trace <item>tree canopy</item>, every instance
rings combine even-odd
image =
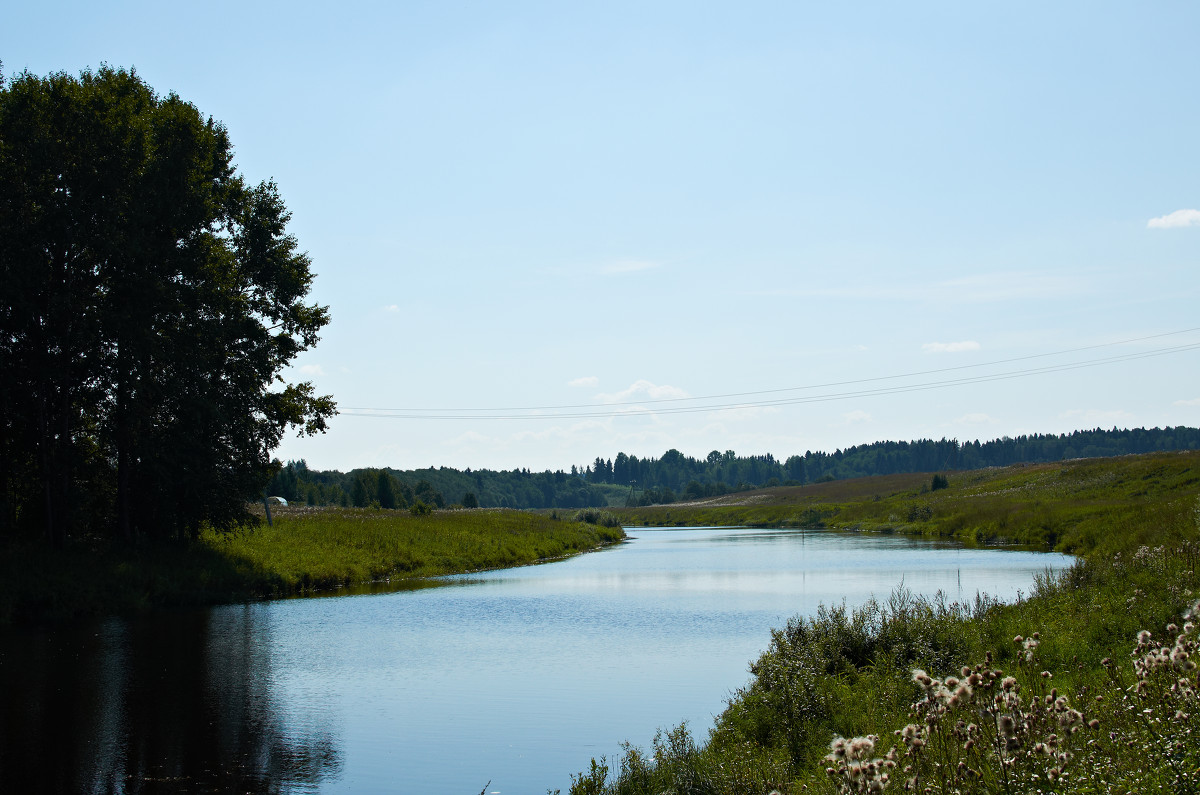
[[[644,505],[712,497],[755,488],[832,481],[837,479],[911,472],[934,472],[1090,457],[1200,448],[1200,429],[1180,426],[1174,428],[1087,430],[1058,435],[1037,435],[969,442],[949,440],[884,441],[837,450],[832,453],[808,451],[780,462],[771,455],[738,456],[733,450],[712,451],[700,459],[670,449],[660,458],[641,458],[621,452],[610,461],[599,457],[582,469],[535,472],[524,469],[501,471],[482,469],[462,471],[447,467],[410,470],[357,469],[349,472],[309,470],[306,461],[290,461],[279,469],[269,487],[270,493],[316,505],[385,505],[384,471],[397,508],[407,507],[416,499],[438,506],[443,495],[463,494],[463,507],[570,508],[633,504]],[[931,481],[931,491],[949,482],[941,473]]]
[[[290,216],[273,182],[249,185],[233,167],[231,142],[223,126],[174,94],[159,96],[133,71],[105,67],[73,77],[61,72],[43,78],[25,72],[0,88],[0,276],[4,287],[0,311],[0,531],[42,531],[59,544],[72,532],[167,536],[194,535],[204,523],[225,529],[247,521],[246,500],[259,494],[272,473],[270,453],[289,427],[309,434],[321,432],[336,408],[330,397],[316,395],[310,383],[286,383],[280,373],[298,354],[314,345],[329,319],[327,308],[304,302],[312,283],[311,262],[286,230]]]

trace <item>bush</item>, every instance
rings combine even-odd
[[[913,505],[909,510],[907,514],[907,520],[911,523],[930,520],[933,516],[933,511],[931,507],[927,505]]]
[[[593,508],[586,508],[578,511],[574,517],[575,521],[612,528],[620,527],[621,523],[618,517],[609,512]]]

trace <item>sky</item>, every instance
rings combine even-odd
[[[7,8],[0,34],[4,74],[131,66],[159,93],[174,92],[228,127],[239,169],[250,181],[274,180],[293,217],[289,229],[314,261],[312,300],[331,309],[321,342],[284,374],[334,396],[341,412],[321,437],[288,437],[274,454],[322,469],[374,466],[562,469],[617,455],[659,456],[670,447],[700,458],[713,449],[779,457],[888,439],[982,439],[1080,429],[1200,425],[1200,104],[1195,101],[1200,5],[1192,3],[999,3],[349,2],[66,2]]]

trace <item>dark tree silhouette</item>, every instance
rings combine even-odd
[[[76,527],[132,535],[189,536],[206,523],[223,529],[247,522],[246,501],[260,494],[271,473],[270,453],[288,427],[316,434],[335,410],[332,399],[315,395],[310,383],[284,384],[279,373],[301,352],[313,346],[329,317],[325,308],[304,302],[312,282],[309,259],[285,231],[289,216],[274,184],[247,185],[232,165],[232,146],[224,128],[175,95],[159,96],[133,72],[105,67],[75,78],[59,72],[44,78],[25,73],[0,89],[0,298],[0,504],[0,530],[40,527],[58,545]]]

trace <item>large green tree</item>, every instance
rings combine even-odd
[[[40,528],[58,544],[73,530],[104,531],[125,537],[193,535],[205,522],[224,529],[249,521],[245,502],[259,493],[270,474],[271,452],[288,428],[319,433],[336,408],[329,396],[317,396],[309,383],[285,384],[280,372],[301,352],[313,346],[328,318],[327,309],[304,301],[313,281],[309,260],[286,230],[289,215],[273,182],[248,185],[232,165],[232,145],[224,127],[175,95],[159,96],[133,71],[105,67],[74,77],[61,73],[39,78],[26,72],[0,87],[0,358],[0,529]]]

